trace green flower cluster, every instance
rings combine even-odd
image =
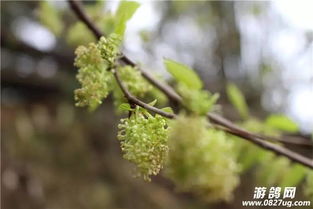
[[[152,115],[142,109],[137,107],[136,109],[130,117],[125,119],[121,119],[121,122],[118,126],[119,130],[118,134],[118,138],[121,142],[121,148],[124,154],[123,157],[133,163],[137,166],[138,175],[143,177],[145,180],[150,181],[150,175],[157,175],[162,167],[168,152],[167,139],[168,135],[167,120],[159,115],[152,116]]]
[[[179,84],[177,88],[178,92],[182,95],[183,99],[183,102],[190,111],[198,115],[204,115],[212,109],[217,100],[219,96],[220,95],[216,94],[212,95],[209,91],[204,90],[192,89],[183,84]]]
[[[121,43],[121,38],[119,35],[115,34],[111,34],[109,38],[101,37],[98,43],[98,48],[100,52],[102,57],[106,62],[107,63],[109,68],[113,67],[118,56],[120,52],[119,48]]]
[[[102,59],[100,52],[98,49],[96,44],[90,43],[87,47],[83,46],[79,46],[75,51],[76,57],[74,65],[79,68],[77,78],[82,87],[74,91],[75,95],[76,105],[81,107],[88,106],[90,110],[94,110],[101,104],[103,99],[106,98],[109,93],[110,89],[109,83],[112,78],[112,73],[108,71],[105,64]]]
[[[145,94],[146,93],[152,89],[152,86],[142,77],[141,72],[134,68],[130,66],[123,66],[125,67],[121,67],[117,70],[119,70],[120,76],[129,91],[133,94],[140,97],[144,96]]]
[[[97,44],[91,43],[87,46],[79,46],[75,52],[76,56],[74,65],[79,68],[77,76],[78,81],[81,85],[80,89],[75,90],[75,95],[76,105],[81,107],[88,106],[90,110],[94,110],[101,104],[103,99],[107,97],[109,93],[112,89],[113,75],[109,70],[113,65],[117,57],[120,42],[118,36],[114,34],[107,39],[103,37],[101,39]]]
[[[169,134],[168,144],[169,148],[168,160],[166,165],[166,174],[171,180],[175,182],[179,189],[183,191],[190,191],[194,192],[208,201],[228,200],[232,198],[233,191],[238,184],[239,183],[238,166],[232,153],[233,145],[226,137],[225,133],[209,127],[209,125],[205,118],[194,116],[178,116],[180,117],[170,124],[171,131]]]

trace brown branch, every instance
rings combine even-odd
[[[130,59],[124,55],[121,55],[123,56],[119,59],[126,64],[134,67],[136,66],[141,73],[143,77],[160,90],[169,98],[173,101],[179,103],[183,100],[181,98],[171,87],[156,79],[149,73],[148,72],[141,69],[137,66],[135,62],[134,62]]]
[[[289,144],[301,146],[310,147],[311,149],[313,148],[313,144],[309,138],[301,137],[295,137],[284,134],[281,136],[280,136],[281,138],[269,136],[261,135],[262,134],[257,134],[258,138],[265,139],[269,141],[276,142],[280,142],[285,144]]]
[[[131,104],[135,104],[144,108],[146,108],[145,109],[158,114],[167,118],[168,118],[172,119],[176,117],[176,115],[171,113],[169,113],[155,107],[145,103],[138,99],[130,93],[121,80],[118,72],[116,69],[112,69],[113,73],[118,84],[124,95],[129,102]]]
[[[90,19],[82,9],[81,7],[76,0],[68,0],[69,4],[71,8],[80,20],[91,30],[97,39],[101,39],[100,38],[102,35],[101,31],[97,28],[97,26],[93,24],[93,23]]]
[[[255,144],[265,149],[275,152],[276,154],[284,156],[295,162],[299,163],[313,169],[313,160],[305,157],[297,153],[280,146],[278,146],[269,142],[265,141],[263,137],[253,133],[251,133],[239,127],[230,121],[220,116],[213,113],[208,113],[207,116],[210,121],[223,127],[222,129],[230,134],[238,136]],[[158,81],[145,71],[139,69],[144,77],[156,87],[159,89],[173,101],[179,103],[183,102],[181,98],[171,87],[164,83]],[[98,38],[102,36],[102,34],[98,28],[93,24],[75,0],[68,0],[71,7],[79,19],[86,24],[86,25],[94,34]],[[159,114],[159,109],[146,104],[131,95],[121,82],[115,72],[115,76],[124,94],[128,100],[142,107],[146,108]],[[135,62],[134,62],[124,55],[119,59],[126,64],[133,66],[136,66]],[[172,115],[168,118],[176,117]]]
[[[308,167],[312,169],[313,167],[313,160],[305,157],[284,147],[280,146],[277,146],[277,145],[252,136],[246,135],[251,133],[248,132],[231,129],[229,129],[224,127],[220,127],[220,129],[231,134],[239,137],[254,143],[255,144],[263,148],[271,151],[277,154],[277,155],[281,155],[288,158],[293,161],[299,163]]]
[[[79,2],[75,0],[68,0],[68,2],[71,8],[80,20],[93,32],[94,36],[98,39],[100,39],[100,37],[104,35],[99,29],[90,19],[83,10],[79,4]],[[166,96],[172,100],[177,102],[181,102],[181,99],[179,95],[169,86],[165,84],[158,80],[154,79],[154,77],[149,73],[145,71],[144,71],[137,66],[137,67],[141,72],[144,78],[145,78],[152,84],[162,91]],[[124,55],[122,55],[120,59],[123,62],[128,65],[132,66],[136,66],[136,63]]]

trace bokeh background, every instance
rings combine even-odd
[[[116,125],[120,116],[116,116],[111,97],[95,112],[90,113],[85,109],[74,107],[73,90],[79,86],[75,77],[77,69],[73,68],[74,52],[77,45],[94,41],[92,35],[79,24],[65,1],[56,1],[50,2],[61,15],[61,27],[55,30],[46,27],[45,20],[51,18],[50,13],[44,13],[40,1],[1,1],[1,119],[2,157],[1,166],[2,206],[7,209],[26,209],[47,208],[51,209],[72,208],[172,208],[241,208],[241,200],[252,199],[255,183],[248,172],[242,178],[241,186],[236,190],[234,200],[229,203],[208,204],[200,200],[195,195],[176,192],[173,184],[161,176],[156,176],[150,184],[132,176],[130,164],[122,159],[118,141],[116,139]],[[169,77],[162,64],[163,57],[170,58],[186,64],[197,70],[209,91],[221,93],[220,103],[227,118],[237,120],[238,116],[225,96],[225,84],[229,81],[236,83],[245,95],[252,115],[261,119],[271,113],[283,113],[299,124],[302,136],[309,136],[313,129],[313,1],[276,0],[271,2],[253,1],[196,1],[141,1],[141,6],[129,22],[125,37],[124,48],[125,54],[153,73]],[[119,1],[84,2],[85,9],[103,31],[110,30],[110,16],[117,8]]]

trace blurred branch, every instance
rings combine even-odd
[[[11,34],[6,34],[6,33],[2,31],[1,34],[1,47],[8,48],[12,49],[21,53],[30,54],[34,56],[35,57],[50,57],[54,58],[57,62],[64,65],[73,67],[73,65],[68,63],[71,63],[74,57],[72,55],[64,54],[60,54],[59,52],[49,51],[47,52],[39,50],[33,47],[18,40]]]
[[[24,89],[29,88],[29,90],[37,92],[42,92],[42,94],[53,93],[59,93],[61,92],[61,88],[59,87],[58,83],[62,81],[60,77],[47,78],[43,78],[35,74],[29,75],[25,78],[20,76],[15,72],[18,71],[13,68],[12,70],[3,70],[1,74],[2,75],[1,77],[2,87],[10,86],[16,88]]]
[[[70,0],[68,1],[69,3],[71,8],[75,13],[80,20],[90,29],[97,39],[101,39],[100,38],[102,35],[101,31],[96,27],[86,14],[81,8],[75,0]]]
[[[265,138],[270,141],[277,142],[282,142],[282,143],[298,145],[303,146],[307,146],[312,148],[313,147],[313,143],[311,142],[310,138],[302,136],[303,137],[297,136],[299,137],[287,135],[283,134],[282,138],[273,137],[269,136],[264,136],[259,134],[258,136],[265,139]]]
[[[238,136],[255,144],[265,149],[275,152],[276,154],[284,156],[295,162],[299,163],[313,169],[313,160],[305,157],[297,153],[283,147],[271,143],[264,140],[265,138],[256,134],[247,131],[239,127],[230,121],[216,114],[212,113],[208,113],[207,116],[210,121],[220,126],[220,130],[221,129],[233,135]],[[68,2],[73,11],[81,21],[85,23],[88,28],[94,33],[95,37],[99,38],[103,35],[97,27],[92,23],[88,17],[84,12],[80,6],[77,1],[72,0],[68,0]],[[165,94],[167,95],[169,99],[178,103],[182,103],[182,99],[168,84],[162,83],[155,79],[144,71],[139,69],[144,77]],[[124,55],[119,60],[126,64],[133,66],[137,66],[134,62]],[[131,98],[134,103],[138,102],[138,105],[141,106],[137,99],[133,101],[134,97],[129,97],[128,91],[123,91],[127,99]],[[125,90],[122,84],[121,88]],[[117,77],[116,77],[118,82],[118,75]]]

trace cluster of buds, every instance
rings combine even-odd
[[[175,182],[178,188],[183,191],[191,191],[198,194],[206,200],[211,201],[227,200],[231,199],[234,190],[239,183],[238,166],[232,153],[233,149],[232,141],[228,140],[225,133],[212,128],[204,117],[192,116],[179,116],[179,118],[173,121],[170,125],[171,130],[168,141],[169,150],[166,170],[166,174],[171,180]]]
[[[123,157],[136,165],[137,169],[137,174],[145,179],[145,180],[150,181],[150,175],[157,175],[162,168],[168,152],[167,140],[168,136],[167,120],[158,114],[154,116],[141,109],[137,107],[130,117],[125,119],[121,119],[121,122],[118,126],[119,130],[118,137],[121,143],[121,148],[123,152]]]

